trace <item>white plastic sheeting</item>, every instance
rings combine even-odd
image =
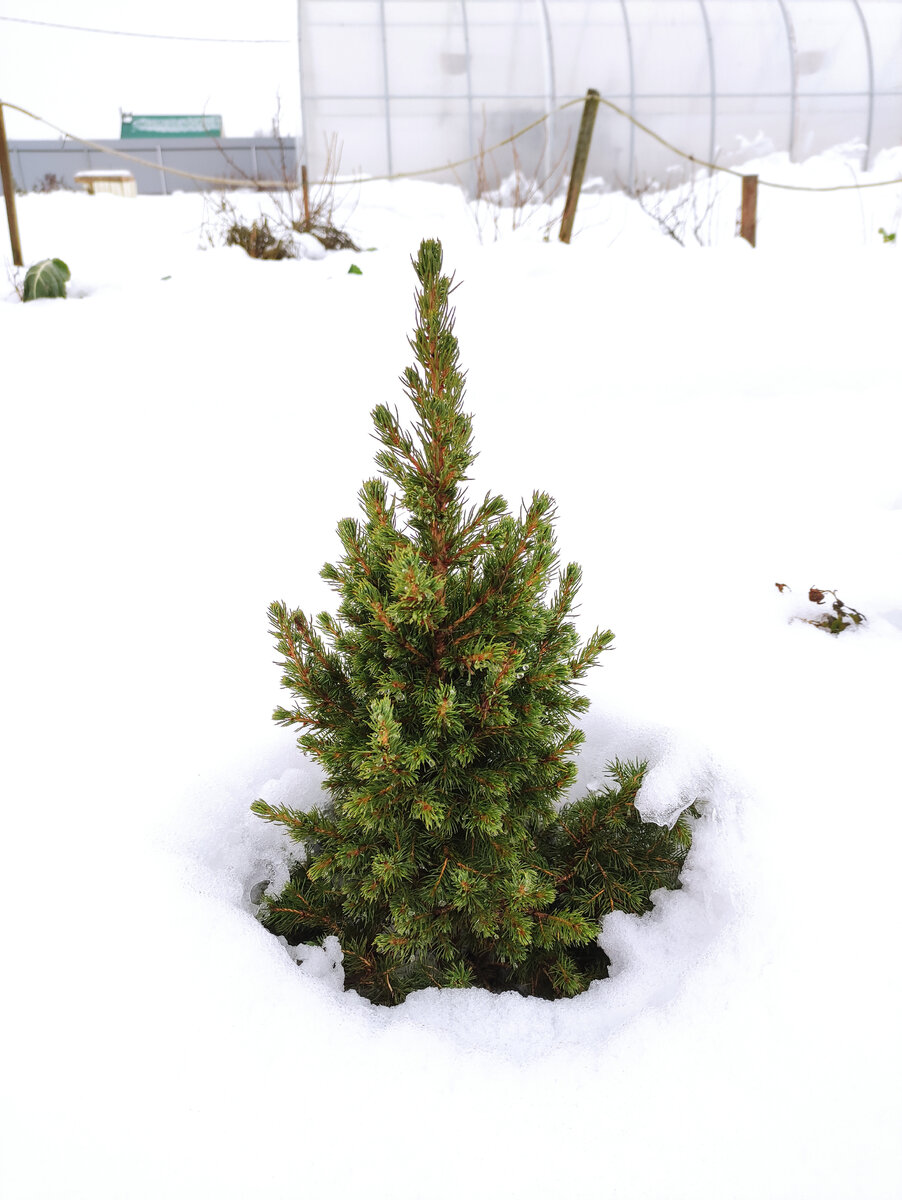
[[[593,87],[679,148],[701,160],[731,165],[768,150],[784,150],[797,160],[841,143],[860,140],[865,163],[880,149],[902,142],[902,0],[297,0],[305,154],[314,177],[325,172],[330,141],[340,149],[342,170],[378,175],[413,172],[468,158]],[[627,189],[689,166],[620,115],[600,107],[588,172]],[[577,104],[516,142],[520,168],[539,179],[568,164],[581,109]],[[484,160],[487,176],[507,174],[515,166],[509,146]],[[455,179],[472,189],[479,179],[473,164],[430,174],[431,179]]]

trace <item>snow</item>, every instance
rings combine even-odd
[[[548,211],[511,230],[512,212],[473,209],[455,189],[418,181],[347,188],[348,227],[364,250],[264,263],[210,244],[212,205],[202,197],[23,196],[17,203],[26,261],[61,256],[73,271],[68,300],[19,304],[12,282],[0,289],[4,375],[2,631],[7,701],[2,883],[8,953],[4,1000],[2,1193],[11,1200],[368,1196],[393,1200],[470,1196],[882,1200],[902,1195],[897,857],[902,619],[898,250],[877,232],[900,227],[900,188],[822,195],[761,190],[758,249],[733,240],[739,181],[720,179],[705,246],[680,249],[636,203],[619,194],[583,196],[572,246],[542,240]],[[336,553],[335,525],[372,469],[371,407],[398,403],[413,309],[410,258],[422,236],[439,236],[458,279],[458,327],[478,450],[472,493],[500,492],[514,505],[538,487],[557,497],[562,556],[584,566],[580,626],[613,628],[617,640],[588,684],[592,704],[576,793],[598,781],[612,756],[649,758],[642,810],[663,821],[697,798],[703,811],[680,892],[664,893],[645,918],[614,914],[603,925],[612,976],[569,1002],[429,990],[388,1011],[343,990],[339,947],[289,950],[255,922],[252,896],[261,881],[285,878],[288,849],[280,832],[247,811],[256,797],[305,805],[319,797],[318,774],[268,716],[282,698],[265,613],[275,597],[318,611],[335,605],[317,570]],[[848,149],[799,165],[775,154],[754,164],[762,179],[822,184],[850,181],[855,159]],[[835,638],[808,624],[808,587],[835,588],[868,622]],[[900,152],[882,155],[867,180],[902,176]],[[250,215],[266,199],[237,197]]]
[[[112,170],[91,170],[79,171],[74,178],[76,181],[92,179],[107,180],[105,179],[128,180],[134,178],[131,172],[127,170]]]

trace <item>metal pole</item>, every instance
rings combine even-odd
[[[553,152],[555,119],[553,113],[557,103],[553,40],[549,13],[546,0],[539,0],[544,31],[545,63],[546,110],[550,115],[547,122],[547,131],[545,145],[545,179],[549,186],[554,164]]]
[[[3,115],[3,106],[0,102],[0,171],[7,215],[10,242],[14,265],[20,267],[24,265],[19,236],[15,199],[15,186],[12,173]]]
[[[630,103],[629,112],[632,119],[629,123],[629,162],[627,186],[628,194],[635,195],[635,127],[634,123],[636,112],[635,70],[631,27],[627,12],[625,0],[620,0],[620,4],[624,23],[627,44],[630,82]]]
[[[868,93],[868,110],[865,154],[864,159],[864,169],[868,170],[870,168],[875,92],[874,65],[872,43],[866,19],[859,0],[852,0],[860,21],[864,39],[867,59],[869,88]]]
[[[711,114],[708,162],[713,164],[714,160],[716,144],[716,89],[715,66],[712,32],[705,0],[699,0],[704,23],[708,51],[711,98],[710,116]],[[709,169],[709,176],[714,174],[713,165]]]
[[[567,195],[561,222],[559,237],[562,242],[569,244],[578,201],[584,177],[593,130],[600,97],[596,89],[589,89],[587,92],[577,141]]]
[[[389,78],[386,21],[384,0],[379,0],[380,25],[381,29],[384,87],[385,122],[387,155],[387,175],[394,174],[393,163],[391,118],[389,94]]]
[[[790,161],[795,161],[795,151],[798,120],[798,73],[795,32],[785,0],[777,0],[783,16],[786,31],[789,56],[790,76],[790,126],[788,152]]]
[[[468,18],[466,0],[460,0],[461,4],[462,26],[466,67],[468,126],[468,144],[471,161],[471,183],[474,199],[478,190],[478,172],[474,139],[473,91],[472,84],[471,55]]]
[[[162,147],[159,143],[156,147],[158,163],[161,169],[159,173],[161,182],[162,195],[168,195],[166,176],[166,172],[162,169],[164,165]]]
[[[297,0],[297,41],[300,99],[300,132],[296,138],[296,155],[297,163],[306,176],[306,169],[309,165],[307,152],[308,136],[307,109],[303,63],[303,25],[302,8],[303,0]]]

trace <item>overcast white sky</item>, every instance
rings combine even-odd
[[[119,137],[119,109],[140,113],[221,113],[226,137],[269,131],[281,97],[281,130],[287,134],[298,131],[299,92],[296,35],[296,0],[170,0],[156,0],[148,6],[124,5],[118,0],[0,0],[0,100],[25,107],[75,134],[91,139]],[[148,34],[203,38],[250,39],[246,44],[208,43],[119,36],[34,25],[1,18],[15,18]],[[15,112],[5,110],[7,132],[10,139],[54,138],[54,132]],[[254,44],[252,39],[276,39],[275,44]]]

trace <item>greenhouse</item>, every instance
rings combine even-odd
[[[298,0],[303,128],[308,168],[314,178],[337,168],[378,176],[421,173],[427,178],[457,182],[471,190],[516,168],[533,178],[550,181],[568,169],[580,116],[579,98],[591,87],[613,105],[599,108],[588,175],[631,192],[649,181],[682,180],[694,165],[647,134],[642,125],[699,162],[733,166],[765,152],[784,151],[795,161],[840,144],[858,143],[865,167],[880,150],[902,142],[902,0]],[[490,149],[537,120],[534,129],[497,150]]]

